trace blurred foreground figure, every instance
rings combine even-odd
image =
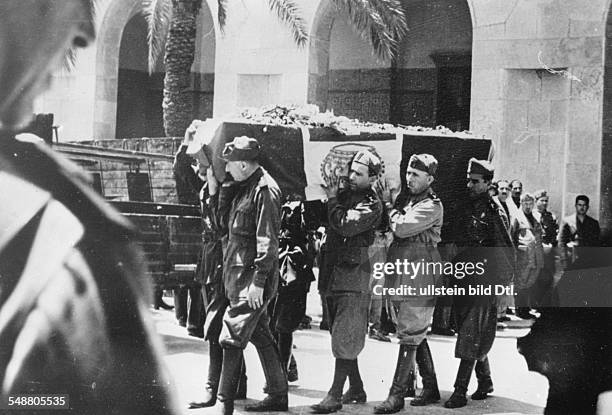
[[[14,136],[30,119],[34,99],[48,87],[52,72],[61,66],[69,49],[85,46],[94,40],[92,5],[88,0],[8,0],[0,3],[0,192],[2,196],[0,220],[0,376],[2,400],[20,394],[67,394],[74,413],[101,414],[174,414],[175,405],[170,393],[151,325],[144,317],[149,303],[145,295],[150,290],[143,278],[141,254],[132,244],[133,230],[121,216],[106,205],[87,184],[86,176],[77,168],[42,145],[17,141]]]

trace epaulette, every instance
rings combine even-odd
[[[431,190],[427,197],[433,201],[434,203],[439,204],[441,203],[441,201],[439,197],[432,191]]]
[[[259,180],[257,186],[259,188],[264,188],[268,187],[268,182],[264,173],[261,178]]]

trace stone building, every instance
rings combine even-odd
[[[298,0],[311,35],[307,48],[296,49],[288,30],[269,11],[266,0],[229,1],[228,22],[223,34],[216,23],[216,1],[205,1],[199,16],[196,61],[193,66],[192,89],[196,117],[231,114],[239,107],[289,103],[315,103],[338,114],[372,121],[431,126],[444,125],[457,130],[469,129],[494,141],[498,178],[521,178],[526,190],[550,189],[552,209],[559,214],[571,213],[575,195],[585,193],[591,197],[591,212],[607,230],[612,228],[612,161],[609,156],[612,145],[612,57],[608,52],[610,0],[403,0],[410,28],[393,63],[376,60],[367,42],[357,36],[329,0]],[[55,87],[38,102],[37,112],[54,112],[62,140],[83,140],[160,134],[161,73],[146,74],[146,29],[139,11],[140,0],[103,0],[98,11],[98,38],[95,46],[80,54],[75,72],[59,75]]]

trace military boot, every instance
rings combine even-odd
[[[275,343],[271,343],[266,346],[257,348],[260,359],[266,380],[267,390],[268,396],[263,400],[253,404],[245,406],[245,411],[252,412],[263,412],[284,411],[288,410],[287,384],[286,373],[281,364],[280,358]]]
[[[493,393],[493,386],[488,358],[486,357],[482,360],[476,362],[475,367],[475,371],[478,381],[478,387],[476,391],[471,395],[471,400],[482,400],[487,398],[489,393]]]
[[[416,361],[423,380],[423,388],[420,395],[410,402],[410,406],[423,406],[440,401],[440,397],[434,365],[430,350],[426,339],[424,339],[417,349],[416,356]]]
[[[217,341],[209,340],[209,355],[210,361],[208,371],[208,378],[204,390],[204,395],[202,401],[192,402],[189,403],[189,409],[210,407],[216,404],[218,388],[223,362],[223,350]]]
[[[212,411],[215,415],[229,415],[233,414],[234,406],[234,399],[241,368],[242,364],[241,355],[242,357],[242,350],[234,347],[227,347],[223,349],[223,364],[219,383],[217,399],[216,403]]]
[[[342,409],[341,395],[347,378],[352,367],[352,362],[349,360],[336,358],[335,360],[334,377],[331,388],[325,398],[318,404],[311,405],[312,412],[318,414],[327,414],[335,412]]]
[[[401,344],[399,350],[398,359],[392,384],[387,399],[380,404],[374,407],[374,414],[389,414],[398,412],[403,409],[405,404],[404,399],[411,377],[410,372],[414,369],[416,353],[416,346]]]
[[[474,366],[475,362],[474,360],[462,359],[460,363],[454,387],[455,389],[449,400],[444,403],[444,407],[449,408],[457,408],[467,406],[467,396],[466,398],[467,389]]]
[[[244,359],[244,354],[241,358],[242,362],[240,372],[240,377],[237,386],[235,397],[236,400],[240,400],[247,399],[247,384],[246,367]]]

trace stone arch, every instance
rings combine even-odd
[[[124,30],[129,21],[142,10],[142,0],[111,0],[105,11],[99,26],[96,54],[94,116],[94,139],[115,138],[120,47]],[[212,59],[212,64],[195,65],[197,71],[193,75],[191,92],[194,102],[194,117],[203,118],[212,115],[212,109],[214,85],[214,64],[216,40],[219,29],[216,21],[212,16],[213,11],[207,1],[203,0],[202,8],[198,18],[198,34],[202,37],[196,45],[196,59]],[[202,50],[208,45],[212,45],[212,52]]]
[[[471,68],[471,56],[473,25],[473,8],[471,2],[467,0],[459,3],[448,0],[436,0],[432,2],[413,0],[403,0],[408,11],[422,9],[434,3],[431,10],[420,10],[420,14],[430,13],[430,20],[440,17],[451,23],[452,28],[457,29],[458,24],[450,18],[459,14],[463,32],[460,45],[450,45],[439,39],[439,45],[432,45],[428,50],[428,56],[419,58],[428,60],[429,68],[420,61],[412,71],[405,71],[401,66],[402,61],[409,61],[402,51],[399,56],[393,63],[377,68],[365,68],[353,74],[334,71],[331,63],[335,57],[329,55],[334,49],[334,26],[336,22],[336,8],[329,0],[322,0],[315,14],[310,32],[308,101],[318,105],[322,110],[333,109],[341,115],[356,116],[359,110],[343,114],[333,107],[344,99],[350,105],[359,99],[360,112],[371,121],[386,122],[432,126],[439,124],[435,119],[442,113],[436,110],[445,104],[444,97],[438,93],[438,82],[443,75],[448,76],[457,69],[463,71],[462,88],[467,90],[467,96],[459,97],[468,103],[463,109],[462,122],[452,122],[454,129],[467,129],[469,122],[469,111]],[[411,35],[424,31],[418,22],[409,18],[409,27],[412,23]],[[362,84],[350,91],[358,82]],[[405,38],[403,45],[411,40]],[[444,68],[453,68],[445,73]],[[444,122],[450,122],[448,115]],[[383,90],[387,95],[380,94]]]
[[[141,8],[142,0],[113,0],[107,8],[99,28],[96,55],[96,70],[94,116],[94,139],[114,138],[116,126],[117,94],[119,62],[119,52],[123,30],[128,22]]]
[[[163,64],[159,63],[152,74],[149,73],[148,65],[147,23],[143,14],[136,13],[127,23],[124,29],[120,45],[119,56],[116,103],[116,129],[113,136],[117,138],[148,137],[159,137],[164,136],[162,107],[163,91]]]

